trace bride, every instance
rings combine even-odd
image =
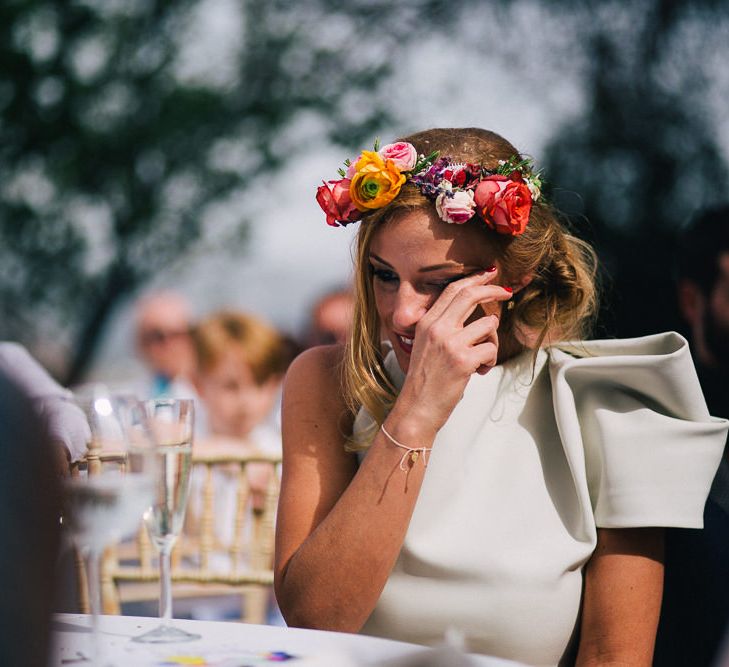
[[[569,233],[541,194],[541,179],[508,141],[489,131],[477,129],[435,129],[362,154],[341,170],[341,178],[321,185],[316,196],[332,226],[359,222],[355,269],[357,297],[353,336],[347,345],[314,348],[301,355],[288,371],[283,398],[283,476],[277,527],[275,586],[279,605],[289,625],[371,634],[425,644],[438,643],[450,626],[464,633],[469,650],[539,665],[565,663],[650,665],[661,599],[663,526],[701,527],[703,505],[722,452],[727,423],[708,415],[684,339],[672,333],[631,340],[584,341],[596,304],[594,252]]]

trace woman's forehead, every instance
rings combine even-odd
[[[446,223],[426,211],[418,209],[397,215],[379,227],[374,233],[369,251],[388,261],[405,257],[416,258],[428,263],[453,262],[469,266],[483,266],[494,261],[496,254],[495,246],[488,237],[488,231],[470,223],[459,225]]]

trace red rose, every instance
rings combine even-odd
[[[445,170],[443,174],[443,179],[451,182],[454,187],[464,187],[468,175],[465,168],[458,168],[457,170],[449,169]]]
[[[490,175],[479,182],[475,189],[474,196],[478,212],[489,227],[502,234],[519,235],[523,233],[528,223],[532,203],[531,192],[525,183],[518,174],[516,176]]]
[[[360,211],[353,205],[349,192],[350,184],[350,179],[345,178],[340,180],[326,182],[317,188],[316,200],[326,215],[326,221],[329,226],[336,226],[345,225],[358,219],[361,215]]]
[[[454,175],[453,184],[456,187],[463,187],[466,182],[467,173],[465,169],[461,169]]]

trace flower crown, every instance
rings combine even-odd
[[[379,148],[377,141],[373,151],[363,151],[355,162],[345,161],[345,169],[339,169],[340,179],[324,182],[317,190],[316,199],[326,216],[327,223],[332,226],[343,226],[359,220],[368,212],[386,206],[398,195],[403,185],[408,181],[417,187],[423,195],[434,201],[438,216],[447,223],[463,224],[476,215],[490,228],[499,233],[515,236],[523,233],[528,223],[532,202],[539,200],[542,185],[539,173],[532,173],[532,160],[513,156],[508,160],[500,160],[496,169],[489,169],[477,164],[458,162],[442,156],[436,151],[427,156],[419,155],[412,144],[405,142],[392,143]]]

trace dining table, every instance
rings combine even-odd
[[[95,664],[101,667],[174,667],[194,665],[200,667],[255,667],[285,662],[293,667],[367,667],[377,665],[392,667],[433,667],[441,665],[451,667],[515,667],[517,663],[494,657],[466,653],[450,646],[431,648],[409,643],[356,634],[234,622],[173,619],[174,626],[201,636],[198,640],[160,644],[139,643],[132,640],[159,624],[159,619],[149,617],[102,615],[99,620],[99,644],[102,651]],[[91,667],[91,616],[83,614],[57,613],[52,618],[52,646],[50,667]]]

